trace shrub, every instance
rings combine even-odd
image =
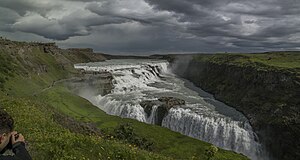
[[[205,155],[207,156],[207,160],[211,160],[216,154],[218,152],[218,148],[215,146],[211,145],[208,149],[205,150]]]
[[[153,150],[153,143],[148,140],[147,139],[143,137],[139,137],[134,131],[132,124],[126,123],[127,124],[122,124],[117,127],[114,131],[113,135],[114,137],[127,143],[133,144],[142,149],[149,150]]]

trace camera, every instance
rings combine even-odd
[[[9,143],[6,145],[7,146],[3,148],[0,152],[0,154],[2,154],[6,152],[8,150],[12,149],[12,142],[11,138],[12,140],[11,136],[9,139]],[[19,138],[19,134],[15,134],[15,139],[18,139]]]
[[[12,149],[12,138],[10,136],[10,140],[7,146],[7,149]],[[19,134],[15,134],[14,137],[15,135],[15,140],[17,140],[19,136]]]

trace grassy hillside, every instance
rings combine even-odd
[[[3,90],[4,88],[4,84],[11,76],[12,78],[14,74],[13,74],[15,70],[14,68],[16,65],[12,63],[12,60],[10,56],[6,55],[3,51],[4,50],[0,50],[0,90]]]
[[[72,67],[74,63],[88,61],[96,55],[88,53],[84,54],[85,60],[80,59],[80,53],[72,54],[70,51],[58,49],[50,45],[36,44],[32,44],[2,40],[0,46],[0,67],[6,69],[0,70],[1,82],[2,88],[0,92],[0,107],[13,116],[16,122],[16,130],[24,134],[28,142],[29,150],[34,159],[206,159],[205,152],[211,145],[207,143],[191,138],[182,135],[157,126],[141,123],[134,120],[117,117],[108,115],[84,99],[73,94],[61,83],[55,83],[71,77],[76,76],[76,72]],[[133,130],[134,140],[140,143],[135,143],[130,139],[122,139],[115,137],[117,129],[124,124],[130,123]],[[248,159],[244,156],[230,151],[219,149],[214,159],[226,159],[230,160],[235,159],[239,160]],[[142,146],[144,142],[153,143],[150,149]],[[102,58],[97,56],[99,61]],[[98,129],[99,131],[93,132]]]
[[[51,109],[47,108],[48,106],[41,103],[26,99],[5,97],[1,97],[1,104],[4,109],[13,116],[16,122],[16,130],[24,134],[28,143],[30,153],[34,159],[86,159],[159,159],[169,159],[169,158],[156,154],[141,150],[135,147],[125,144],[113,139],[109,140],[97,135],[89,135],[74,133],[60,125],[53,119],[54,113]]]

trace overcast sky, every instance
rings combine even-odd
[[[0,0],[0,35],[15,40],[55,42],[62,48],[79,47],[87,47],[92,48],[96,51],[110,53],[125,53],[142,54],[188,52],[250,52],[280,50],[300,50],[300,0],[186,0]]]

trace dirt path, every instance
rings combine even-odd
[[[54,87],[56,84],[64,82],[68,80],[76,79],[79,77],[72,77],[70,78],[62,79],[54,81],[53,81],[51,85],[41,90],[34,93],[33,92],[33,96],[35,96],[44,92]]]

